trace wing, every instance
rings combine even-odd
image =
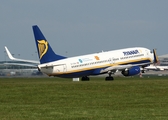
[[[22,63],[24,64],[20,63],[4,63],[0,65],[12,65],[21,66],[25,66],[30,67],[37,68],[37,65],[36,64],[32,64]]]
[[[108,72],[114,73],[119,71],[128,70],[133,67],[137,66],[141,67],[146,65],[151,64],[150,62],[148,63],[134,64],[118,65],[109,67],[102,69],[101,69],[100,73],[110,73]]]
[[[146,70],[160,70],[158,71],[164,70],[168,70],[168,66],[161,66],[155,65],[157,66],[153,65],[149,65],[151,66],[145,67]]]
[[[40,64],[40,62],[39,61],[29,60],[22,59],[14,58],[10,52],[9,51],[7,47],[5,45],[5,49],[7,54],[9,58],[10,59],[16,61],[28,62],[31,63]]]

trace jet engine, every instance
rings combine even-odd
[[[133,66],[135,67],[131,67],[131,68],[127,70],[123,70],[121,73],[125,76],[131,76],[136,75],[140,73],[140,67],[138,66]]]

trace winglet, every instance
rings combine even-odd
[[[8,56],[11,60],[15,60],[15,59],[9,51],[7,47],[5,45],[5,49]]]
[[[156,51],[157,50],[153,49],[154,59],[154,63],[158,63],[159,59],[158,61],[158,55],[157,57]]]

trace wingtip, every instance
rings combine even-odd
[[[5,51],[7,49],[6,45],[5,47],[4,45]]]
[[[15,59],[10,52],[6,46],[5,45],[5,49],[8,56],[11,60],[14,60]]]

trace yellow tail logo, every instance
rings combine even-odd
[[[38,47],[40,59],[45,55],[48,49],[48,42],[44,40],[38,40]]]

